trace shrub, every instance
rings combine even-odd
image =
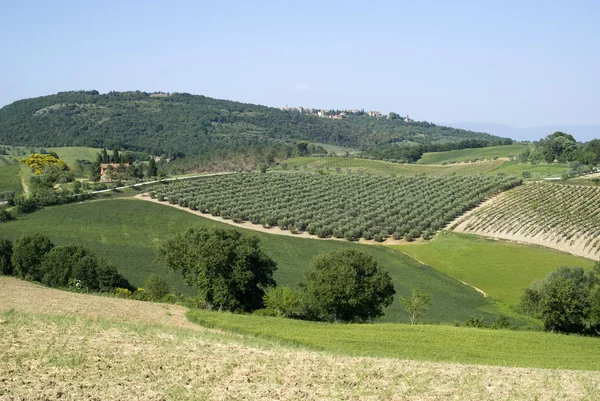
[[[482,328],[485,327],[485,323],[484,323],[483,319],[479,318],[480,317],[470,316],[463,324],[463,326],[466,327]]]
[[[0,209],[0,223],[8,222],[9,221],[13,219],[13,215],[4,209]]]
[[[149,297],[153,300],[159,300],[166,296],[169,292],[169,287],[167,282],[161,277],[152,273],[145,281],[144,286],[145,290]]]
[[[125,288],[116,288],[115,291],[115,297],[122,298],[128,298],[132,297],[132,293],[129,289]]]
[[[300,301],[298,296],[294,291],[294,290],[287,286],[277,286],[267,290],[263,298],[265,306],[265,309],[271,310],[274,315],[277,316],[289,318],[298,316],[300,312]]]
[[[11,275],[13,271],[12,264],[11,260],[13,252],[12,242],[8,240],[4,239],[0,239],[0,274],[5,275]]]

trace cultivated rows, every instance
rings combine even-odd
[[[478,204],[490,194],[519,185],[521,180],[509,177],[388,177],[360,175],[279,174],[240,174],[211,177],[168,184],[151,191],[150,195],[171,203],[238,222],[247,221],[267,227],[277,226],[295,233],[305,231],[313,235],[357,240],[361,238],[383,241],[390,236],[397,239],[411,240],[420,236],[427,239],[449,222]]]
[[[600,255],[600,188],[583,186],[560,185],[544,183],[525,185],[503,194],[501,201],[495,202],[472,213],[467,220],[458,227],[462,231],[498,235],[503,237],[512,236],[516,239],[537,238],[553,243],[563,243],[569,246],[577,245],[591,255]]]

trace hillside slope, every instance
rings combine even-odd
[[[387,120],[383,118],[357,117],[335,120],[262,106],[181,93],[163,97],[156,97],[144,92],[112,92],[100,95],[97,91],[68,92],[17,101],[0,109],[0,144],[55,147],[70,146],[106,147],[110,149],[116,147],[155,154],[193,155],[226,148],[243,148],[254,145],[277,144],[300,140],[365,149],[400,143],[423,144],[453,142],[469,140],[497,141],[501,139],[487,134],[439,126],[423,122],[406,123],[402,120]]]
[[[442,400],[447,399],[592,399],[600,382],[599,372],[513,368],[340,356],[300,349],[292,349],[258,338],[210,330],[188,323],[181,314],[182,307],[69,293],[45,288],[11,278],[0,277],[0,287],[3,291],[0,305],[0,399],[43,399],[50,400],[111,399],[176,400],[275,399],[317,399],[321,400],[398,399]]]

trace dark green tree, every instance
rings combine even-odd
[[[20,237],[14,244],[13,249],[12,261],[13,271],[15,275],[21,278],[37,281],[41,281],[43,276],[42,261],[44,257],[54,246],[48,237],[38,233],[32,235]]]
[[[600,310],[597,293],[600,282],[598,275],[600,271],[600,266],[586,273],[582,268],[576,267],[571,268],[563,266],[550,273],[542,280],[534,283],[526,289],[521,301],[521,306],[524,311],[542,320],[546,330],[568,333],[577,333],[598,335],[600,331],[600,320],[595,316],[593,311]]]
[[[0,239],[0,274],[5,275],[12,275],[12,262],[11,260],[13,252],[12,242],[6,239]]]
[[[151,158],[148,165],[147,174],[148,177],[156,177],[157,175],[158,170],[154,158]]]
[[[77,270],[77,266],[81,259],[90,255],[89,251],[82,246],[57,246],[50,250],[43,258],[41,267],[42,273],[42,283],[51,287],[65,287],[69,285],[69,281],[73,276],[73,272]]]
[[[113,150],[113,154],[111,160],[112,163],[119,163],[121,162],[120,153],[119,155],[119,150],[120,149],[116,148]]]
[[[377,263],[369,254],[352,249],[346,249],[322,254],[314,258],[306,274],[303,285],[305,301],[309,311],[309,315],[320,320],[333,321],[354,322],[371,321],[383,315],[383,309],[392,303],[395,290],[389,274],[378,267]]]
[[[239,231],[214,228],[200,228],[190,229],[168,241],[161,247],[159,253],[168,267],[181,273],[189,285],[194,285],[207,303],[213,307],[224,310],[249,312],[262,308],[265,289],[275,285],[273,275],[277,265],[259,247],[259,238],[243,236]]]

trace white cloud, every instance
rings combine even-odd
[[[295,92],[304,92],[309,90],[310,88],[310,86],[306,83],[299,82],[295,84],[293,88]]]

